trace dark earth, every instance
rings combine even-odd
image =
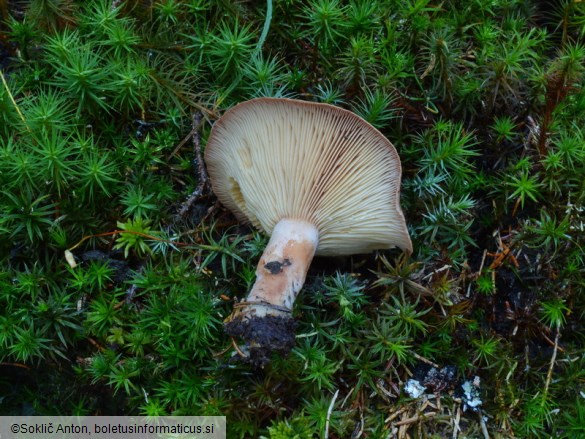
[[[256,367],[262,367],[270,362],[271,357],[273,353],[287,356],[286,355],[291,351],[295,344],[295,336],[296,322],[292,317],[268,316],[263,317],[255,317],[245,320],[239,319],[235,319],[225,324],[224,329],[228,335],[235,338],[244,340],[246,344],[244,348],[249,350],[249,356],[242,358],[237,359],[250,364]]]

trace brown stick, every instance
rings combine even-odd
[[[435,412],[427,412],[429,413],[424,413],[417,415],[414,416],[410,418],[403,419],[393,424],[396,426],[400,426],[407,425],[428,419],[433,417],[437,415],[437,413]]]
[[[0,362],[0,366],[8,366],[22,368],[28,370],[29,370],[32,368],[22,363],[14,363],[6,362],[2,362],[1,364]]]
[[[194,166],[197,170],[198,178],[198,186],[184,203],[179,211],[179,216],[184,217],[188,212],[192,206],[203,194],[208,184],[208,175],[202,158],[200,142],[200,130],[202,117],[200,112],[194,112],[192,119],[192,130],[190,134],[193,142],[194,158]]]
[[[554,343],[553,353],[550,362],[544,387],[544,392],[543,405],[548,393],[549,387],[552,380],[553,371],[559,347],[560,330],[558,326],[557,326],[555,338]]]

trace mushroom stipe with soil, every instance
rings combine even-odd
[[[292,316],[294,302],[304,283],[310,263],[315,255],[349,255],[396,247],[411,254],[412,246],[400,204],[401,163],[395,148],[380,132],[354,113],[331,105],[280,98],[257,98],[237,105],[226,112],[213,126],[205,151],[205,158],[212,187],[220,202],[232,211],[240,221],[251,224],[271,236],[257,267],[255,283],[246,298],[235,305],[232,314],[225,320],[225,332],[233,337],[243,339],[238,351],[251,363],[262,366],[268,362],[273,352],[287,354],[295,344],[295,322]]]

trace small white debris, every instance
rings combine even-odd
[[[468,407],[473,411],[477,411],[479,407],[484,403],[480,398],[480,390],[479,392],[480,378],[476,375],[472,381],[465,381],[461,386],[463,393],[462,399],[463,401],[463,406],[464,412]]]
[[[406,382],[406,384],[404,388],[405,392],[408,393],[409,396],[413,398],[418,398],[424,393],[426,389],[418,380],[410,379]]]
[[[77,265],[74,256],[72,252],[68,250],[65,250],[64,255],[67,262],[70,266],[71,268],[75,268]]]
[[[80,297],[77,302],[77,311],[80,312],[85,306],[87,298],[84,294],[83,296]]]

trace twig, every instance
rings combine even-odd
[[[419,355],[420,354],[413,353],[414,357],[420,361],[427,364],[432,366],[438,369],[439,367],[439,365],[426,358]]]
[[[543,405],[545,401],[548,394],[549,387],[551,382],[552,378],[553,371],[557,355],[559,348],[558,344],[560,336],[559,326],[557,326],[554,344],[553,352],[549,366],[543,394]]]
[[[478,410],[478,412],[480,423],[481,428],[484,439],[490,439],[486,424],[482,413],[481,410]]]
[[[362,436],[364,428],[365,423],[364,420],[364,415],[363,410],[360,410],[360,417],[359,430],[356,432],[354,429],[354,434],[352,435],[352,439],[358,439]]]
[[[478,272],[472,275],[471,280],[476,280],[481,277],[482,272],[487,254],[487,249],[484,249],[481,262],[479,268]],[[471,288],[473,284],[471,281],[468,285],[466,295],[467,298],[471,297],[470,296]]]
[[[6,366],[22,368],[28,370],[29,370],[32,368],[24,364],[20,363],[1,362],[0,365],[1,366]]]
[[[478,277],[481,276],[481,275],[484,265],[487,253],[487,249],[484,249],[481,262],[478,273]]]
[[[452,439],[457,439],[458,433],[460,429],[460,419],[461,411],[460,406],[457,406],[456,410],[456,414],[454,419],[453,432]]]
[[[192,119],[192,136],[194,152],[194,166],[198,172],[198,185],[195,190],[183,204],[179,212],[179,217],[184,217],[196,201],[203,195],[208,183],[208,177],[204,162],[203,161],[201,153],[200,140],[200,134],[199,130],[201,123],[201,113],[195,112]]]
[[[67,252],[71,253],[74,250],[87,240],[92,238],[99,237],[111,236],[119,234],[130,234],[140,236],[156,241],[163,242],[174,245],[179,246],[189,246],[193,244],[175,241],[156,237],[152,235],[140,232],[127,230],[115,230],[113,231],[107,232],[89,235],[85,236],[73,246],[67,249],[65,257],[68,259],[71,258]]]
[[[205,182],[203,183],[207,183],[208,178],[205,166],[202,158],[200,144],[200,131],[202,115],[198,112],[194,112],[192,120],[192,125],[194,133],[193,136],[193,143],[195,158],[194,165],[198,168],[199,178]]]
[[[28,131],[30,132],[30,129],[27,124],[23,114],[20,109],[15,100],[7,83],[4,75],[1,69],[0,70],[0,77],[3,84],[5,88],[12,103],[21,119],[27,130]]]
[[[145,400],[146,404],[148,404],[149,403],[148,394],[144,388],[145,387],[141,387],[141,389],[143,392],[143,393]]]
[[[340,408],[343,408],[348,400],[349,398],[352,394],[355,388],[356,387],[352,387],[349,391],[346,396],[342,402],[340,406]]]
[[[246,358],[248,357],[239,347],[236,342],[234,338],[231,338],[232,344],[232,345],[237,352],[242,358]]]
[[[563,353],[566,351],[561,347],[559,346],[557,341],[556,339],[554,343],[544,332],[541,332],[541,334],[544,338],[554,349]],[[558,331],[557,333],[557,338],[558,336]]]
[[[405,407],[403,407],[401,408],[392,414],[387,418],[385,419],[385,423],[388,423],[392,421],[400,415],[404,413],[408,409]]]
[[[395,423],[394,425],[399,426],[407,425],[411,424],[428,419],[429,419],[437,415],[437,413],[435,412],[430,412],[426,413],[422,413],[409,418],[403,419]]]
[[[120,309],[123,305],[129,303],[125,300],[121,300],[123,301],[120,301],[114,305],[114,309],[116,310]]]
[[[232,344],[229,345],[224,349],[218,352],[212,352],[212,356],[215,358],[219,357],[223,355],[230,350],[233,346],[233,342],[234,343],[232,340]]]
[[[194,134],[195,133],[193,129],[179,142],[179,143],[174,149],[167,157],[166,160],[167,162],[178,153],[179,150],[191,139]]]
[[[88,337],[87,340],[100,351],[104,351],[105,349],[102,345],[90,337]]]
[[[339,393],[339,389],[337,389],[332,399],[327,412],[326,423],[325,428],[324,439],[328,439],[329,426],[330,422],[330,418],[333,410],[334,404],[337,398]]]

